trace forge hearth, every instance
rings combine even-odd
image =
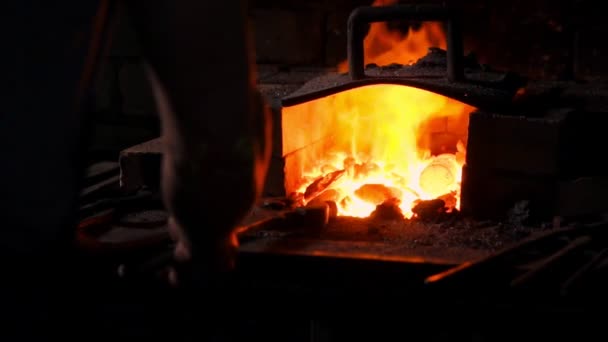
[[[569,217],[602,213],[607,207],[602,195],[608,190],[599,157],[603,152],[600,127],[606,127],[605,116],[590,107],[602,108],[602,92],[593,88],[593,95],[581,93],[577,84],[529,82],[513,73],[497,71],[486,65],[480,65],[472,55],[462,58],[457,15],[442,7],[428,6],[360,7],[349,19],[349,73],[325,75],[310,81],[282,101],[282,144],[285,163],[285,192],[304,204],[316,197],[337,201],[341,215],[368,216],[375,206],[386,200],[398,199],[403,213],[409,217],[418,201],[450,197],[455,198],[454,207],[473,217],[503,219],[513,207],[525,204],[536,218],[545,219],[556,216]],[[362,27],[371,22],[408,18],[413,17],[448,21],[447,51],[431,47],[428,54],[412,65],[393,64],[385,67],[370,64],[363,68]],[[390,171],[378,170],[396,164]]]
[[[396,204],[407,218],[414,215],[413,208],[421,201],[450,197],[448,210],[457,210],[459,206],[461,173],[465,158],[467,142],[468,115],[479,108],[495,108],[506,105],[517,89],[520,80],[512,75],[493,71],[480,67],[473,57],[463,58],[458,16],[447,8],[440,6],[390,6],[386,7],[363,7],[354,11],[349,19],[348,74],[334,74],[312,80],[283,100],[282,117],[282,148],[285,161],[285,188],[288,195],[303,205],[319,196],[336,201],[340,216],[368,217],[376,206],[387,200]],[[364,39],[364,27],[369,24],[399,19],[438,20],[448,22],[447,51],[432,47],[428,54],[412,65],[369,66],[364,68],[364,59],[370,59],[367,53],[373,44]],[[378,30],[371,29],[369,35],[378,34]]]
[[[271,75],[271,84],[259,84],[275,113],[273,155],[264,195],[288,197],[299,206],[334,200],[341,215],[368,216],[381,202],[398,199],[401,210],[406,217],[414,215],[412,209],[421,200],[443,199],[450,210],[459,208],[464,214],[483,219],[504,219],[512,208],[523,205],[542,220],[557,216],[570,217],[603,213],[607,207],[603,198],[608,186],[601,164],[603,145],[600,138],[605,127],[608,92],[603,84],[529,81],[512,73],[500,71],[479,63],[473,55],[463,56],[456,15],[442,6],[396,6],[392,8],[362,8],[354,12],[349,23],[349,74],[323,71],[303,75],[284,70]],[[362,65],[368,58],[363,28],[371,22],[417,17],[448,22],[447,49],[429,48],[427,55],[410,65]],[[123,188],[129,192],[144,186],[158,187],[158,173],[155,167],[160,161],[160,139],[125,150],[121,156]],[[279,79],[288,81],[282,85],[274,84]]]
[[[414,88],[396,85],[379,84],[366,86],[338,93],[315,100],[283,108],[283,151],[285,159],[285,187],[288,194],[302,195],[304,204],[318,196],[325,196],[329,193],[335,194],[333,199],[339,206],[340,214],[364,217],[369,215],[375,206],[394,197],[399,200],[406,216],[411,216],[411,209],[418,199],[428,200],[441,196],[459,192],[460,169],[464,160],[468,114],[475,108],[440,95]]]
[[[603,132],[608,123],[600,97],[583,94],[580,88],[587,87],[596,94],[605,92],[601,85],[559,84],[533,84],[522,87],[512,102],[503,104],[501,111],[482,104],[477,108],[463,104],[461,114],[451,116],[445,112],[420,123],[417,127],[416,148],[426,147],[433,157],[443,154],[467,155],[462,164],[462,181],[459,185],[460,207],[463,213],[479,218],[503,219],[514,206],[525,202],[533,216],[544,220],[555,216],[574,217],[603,213],[608,207],[605,195],[608,191],[608,179],[605,175],[602,156],[605,152],[602,140]],[[288,194],[295,192],[303,193],[306,200],[313,200],[307,192],[328,200],[336,200],[335,196],[315,189],[316,182],[332,182],[332,173],[346,170],[326,162],[327,154],[336,144],[336,133],[342,129],[331,113],[340,96],[348,91],[326,96],[327,88],[321,88],[319,98],[311,101],[310,83],[284,101],[289,104],[295,99],[306,99],[302,103],[283,107],[283,147],[285,162],[285,186]],[[388,87],[378,94],[379,105],[365,105],[347,111],[347,122],[355,121],[361,111],[377,112],[383,96],[392,89]],[[375,125],[369,123],[359,132],[350,132],[368,136],[360,140],[360,144],[381,144],[383,140],[374,134]],[[320,178],[305,179],[311,174],[310,164],[320,177],[319,168],[327,167],[328,171]],[[310,82],[319,87],[321,81],[335,80],[345,75],[330,75]],[[403,95],[403,104],[398,108],[409,116],[407,98]],[[381,107],[377,120],[386,120],[385,109]],[[371,67],[372,72],[387,72],[387,68]],[[404,74],[417,65],[398,69]],[[521,93],[534,93],[520,102]],[[389,126],[398,126],[400,121],[393,119]],[[467,147],[465,151],[457,150],[460,143]],[[404,130],[402,142],[406,142],[408,132]],[[355,167],[365,168],[367,163],[357,163]],[[302,188],[302,179],[308,181],[309,186]],[[341,162],[352,156],[343,153]],[[359,189],[376,184],[359,184]],[[390,192],[391,186],[386,186],[383,192]],[[395,65],[388,70],[397,70]],[[398,161],[400,156],[392,157]]]
[[[502,222],[487,220],[476,220],[458,215],[451,215],[443,219],[426,221],[415,219],[390,219],[339,217],[329,220],[328,224],[320,231],[311,226],[296,230],[293,225],[281,225],[269,229],[255,230],[244,234],[245,240],[242,246],[245,250],[269,253],[288,254],[294,253],[312,255],[332,254],[362,258],[380,257],[388,260],[395,258],[410,262],[415,260],[438,264],[455,265],[468,261],[483,259],[512,246],[524,239],[534,237],[557,228],[551,223],[532,225],[521,223],[515,215]],[[264,210],[257,208],[258,216]],[[251,217],[252,223],[257,220]],[[264,215],[273,215],[268,212]]]

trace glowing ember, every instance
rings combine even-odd
[[[312,134],[311,130],[291,129],[290,118],[320,122],[314,133],[321,141],[332,142],[318,145],[323,147],[300,151],[301,178],[297,192],[306,194],[305,199],[310,200],[327,190],[331,190],[331,198],[337,202],[340,215],[366,217],[375,210],[377,205],[396,198],[405,217],[412,217],[412,207],[420,200],[431,200],[452,193],[457,201],[451,204],[458,208],[462,164],[464,160],[464,144],[455,137],[450,148],[455,152],[431,156],[429,123],[433,120],[449,120],[466,124],[473,107],[432,92],[406,86],[381,84],[361,87],[295,106],[283,108],[284,132],[287,136]],[[289,178],[295,175],[285,174]]]
[[[364,40],[364,64],[374,63],[380,66],[396,63],[407,65],[415,63],[419,58],[423,57],[427,54],[430,47],[446,48],[446,37],[441,23],[435,22],[423,22],[418,30],[410,27],[408,33],[404,33],[397,30],[391,30],[387,24],[383,22],[370,24],[370,29]],[[375,0],[372,6],[383,6],[395,4],[397,0]],[[346,60],[338,65],[338,72],[344,72],[348,71],[348,64]]]

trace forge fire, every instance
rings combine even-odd
[[[449,208],[458,208],[459,203],[461,172],[465,159],[466,129],[468,125],[468,114],[475,108],[441,95],[415,88],[397,85],[381,84],[357,88],[298,105],[285,108],[283,113],[284,141],[288,144],[295,144],[294,139],[311,143],[295,153],[294,158],[299,160],[300,170],[286,174],[287,184],[293,184],[295,193],[300,195],[304,204],[317,199],[335,201],[338,205],[338,214],[344,216],[367,217],[375,210],[376,206],[386,201],[395,201],[405,217],[411,217],[413,207],[421,200],[443,198]]]
[[[393,30],[386,22],[380,22],[370,25],[370,29],[364,40],[364,58],[366,63],[373,63],[379,65],[389,65],[393,63],[408,65],[415,63],[419,58],[423,57],[428,53],[428,49],[432,47],[446,49],[446,35],[440,22],[424,22],[420,23],[420,27],[416,29],[409,27],[406,33],[397,30]],[[394,4],[397,1],[378,0],[374,2],[373,6],[382,6]],[[338,66],[338,72],[348,72],[348,61],[343,61]]]
[[[422,200],[442,199],[449,211],[459,207],[462,170],[465,159],[468,123],[468,116],[475,108],[444,96],[417,88],[388,84],[377,84],[352,89],[302,104],[283,108],[283,151],[291,154],[286,164],[285,181],[286,189],[301,206],[317,201],[335,201],[340,216],[367,217],[381,204],[389,202],[392,206],[396,205],[406,218],[414,216],[412,209]],[[395,63],[409,65],[426,55],[430,47],[446,48],[446,36],[441,25],[435,22],[425,22],[417,29],[409,28],[407,32],[391,29],[386,22],[372,23],[364,42],[365,64],[373,63],[381,66]],[[376,0],[374,6],[390,5],[396,1]],[[348,72],[348,64],[344,62],[338,65],[339,72]]]

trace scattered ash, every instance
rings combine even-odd
[[[529,237],[555,229],[559,229],[560,225],[553,222],[533,222],[530,218],[530,212],[525,200],[517,204],[505,216],[505,220],[480,220],[467,217],[456,210],[446,211],[444,198],[430,201],[422,201],[414,208],[415,218],[404,219],[396,204],[389,200],[377,206],[376,210],[367,218],[361,218],[340,216],[332,218],[323,230],[311,229],[309,233],[301,230],[296,234],[261,231],[256,237],[270,240],[302,238],[322,244],[326,241],[347,242],[355,242],[348,248],[359,248],[368,253],[390,255],[413,256],[431,259],[437,259],[458,263],[480,259],[512,246]],[[290,211],[289,203],[282,205],[266,200],[262,205],[256,206],[245,220],[245,224],[276,216]]]
[[[450,259],[458,262],[485,257],[513,245],[530,236],[553,228],[552,224],[542,224],[537,226],[515,225],[509,222],[482,221],[470,219],[455,213],[449,217],[436,222],[431,222],[418,219],[388,220],[382,220],[369,218],[339,217],[332,220],[320,236],[321,239],[339,241],[355,241],[375,243],[381,242],[393,251],[398,250],[404,253],[443,259]]]
[[[390,200],[378,206],[369,218],[338,217],[331,221],[322,234],[321,239],[379,242],[413,248],[428,246],[436,248],[456,248],[473,250],[488,253],[492,253],[510,246],[536,233],[554,228],[554,223],[530,223],[527,202],[523,201],[514,206],[503,221],[477,220],[464,216],[456,210],[447,213],[444,200],[438,199],[427,201],[421,201],[414,209],[415,218],[407,219],[395,212]]]

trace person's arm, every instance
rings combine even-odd
[[[189,240],[193,257],[218,263],[211,266],[226,266],[225,254],[234,238],[234,228],[247,212],[262,189],[270,153],[270,115],[255,88],[254,67],[248,34],[244,1],[125,0],[131,18],[135,26],[152,75],[154,89],[161,116],[163,141],[165,148],[163,159],[162,181],[165,203],[177,227],[181,228]]]

